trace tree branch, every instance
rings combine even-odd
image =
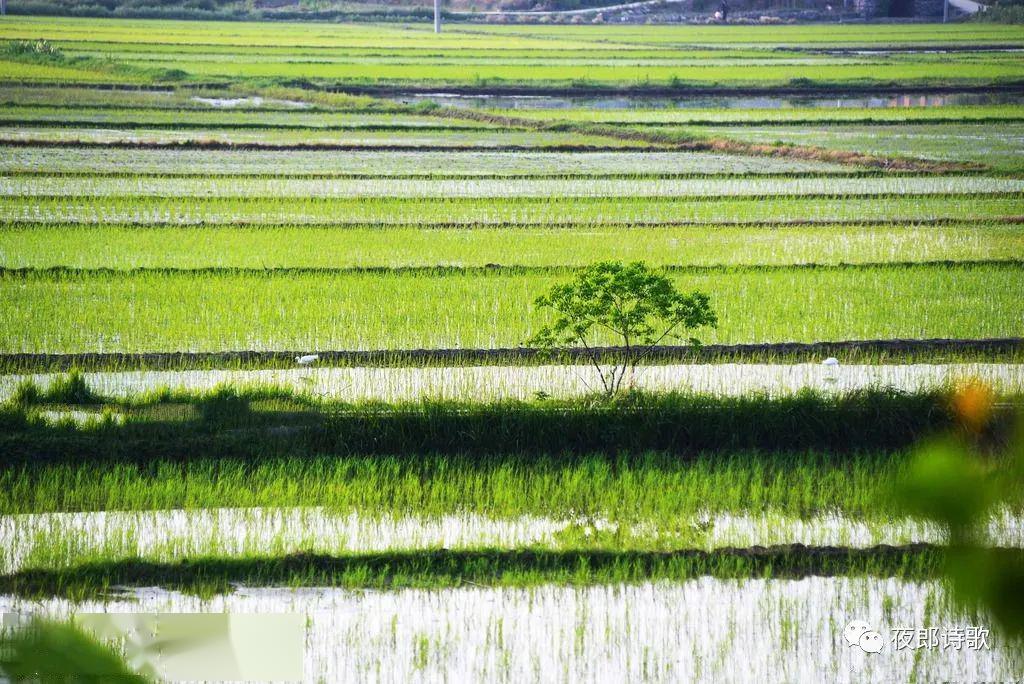
[[[579,336],[578,338],[580,342],[589,355],[594,366],[597,370],[604,389],[606,394],[612,394],[608,384],[605,379],[605,375],[598,363],[596,353],[587,344],[585,338]]]

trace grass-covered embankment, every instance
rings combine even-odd
[[[811,576],[851,576],[896,577],[915,581],[940,577],[944,554],[940,548],[921,544],[902,547],[884,546],[862,549],[794,546],[706,551],[649,552],[516,550],[512,551],[421,551],[410,553],[356,554],[341,556],[298,555],[244,559],[196,558],[174,563],[161,563],[136,560],[91,563],[62,569],[28,569],[0,577],[0,593],[33,597],[58,596],[80,599],[105,595],[118,588],[156,586],[206,595],[231,592],[238,584],[250,587],[333,587],[387,589],[474,586],[529,587],[543,584],[586,585],[640,582],[654,580],[680,581],[697,577],[789,579]],[[1019,563],[1019,552],[1007,549],[1006,557]]]
[[[844,340],[828,342],[798,343],[793,342],[690,346],[664,345],[647,349],[645,362],[650,365],[671,364],[787,364],[818,363],[828,357],[842,356],[843,363],[870,366],[931,363],[940,364],[980,363],[1019,364],[1024,360],[1024,337],[960,338]],[[268,351],[242,350],[217,352],[160,352],[0,353],[0,371],[13,375],[6,381],[0,379],[0,394],[4,385],[21,380],[18,375],[60,373],[72,370],[108,373],[140,371],[213,371],[295,370],[297,351]],[[620,347],[567,348],[555,351],[526,347],[484,349],[454,349],[448,348],[374,351],[318,350],[320,367],[370,370],[386,368],[451,368],[501,366],[513,367],[508,374],[519,368],[552,364],[575,366],[610,363],[623,358]],[[158,387],[168,384],[169,378],[156,377],[143,384]],[[243,385],[262,384],[255,378],[238,377]],[[115,378],[107,378],[106,382],[117,384]]]

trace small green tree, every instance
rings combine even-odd
[[[709,295],[698,291],[683,295],[664,272],[650,269],[642,261],[629,264],[608,261],[592,264],[581,271],[573,281],[557,285],[535,300],[535,306],[554,311],[554,320],[540,329],[526,343],[549,351],[568,346],[583,346],[598,372],[605,393],[610,396],[619,391],[625,378],[634,379],[636,367],[649,356],[653,349],[667,338],[681,339],[683,331],[717,325],[717,318],[710,305]],[[602,367],[594,339],[598,332],[609,333],[622,343],[611,367]],[[690,345],[700,346],[700,340],[689,336]]]

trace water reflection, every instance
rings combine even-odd
[[[405,94],[392,99],[407,104],[416,104],[428,101],[441,105],[466,108],[509,109],[559,109],[586,108],[602,110],[629,109],[775,109],[798,108],[887,108],[1014,104],[1024,104],[1024,93],[981,93],[959,92],[955,93],[929,94],[913,93],[876,95],[844,95],[831,97],[787,95],[783,96],[713,96],[674,98],[635,96],[601,97],[584,97],[533,95],[502,95],[441,93]]]

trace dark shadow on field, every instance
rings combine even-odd
[[[686,394],[628,395],[609,401],[593,397],[573,400],[504,401],[489,403],[426,401],[400,404],[319,402],[275,392],[246,394],[227,389],[188,398],[169,396],[144,404],[107,405],[117,417],[85,424],[40,419],[34,412],[39,406],[20,407],[9,405],[0,410],[0,452],[3,464],[88,461],[144,462],[157,459],[189,461],[198,457],[262,459],[270,456],[448,454],[472,456],[666,452],[682,456],[710,452],[763,451],[848,453],[899,450],[954,424],[948,395],[941,391],[907,393],[888,388],[836,395],[808,392],[777,398],[761,396],[725,397]],[[994,420],[990,430],[996,439],[1008,429],[1009,418]],[[99,412],[105,408],[94,404],[87,408]]]

